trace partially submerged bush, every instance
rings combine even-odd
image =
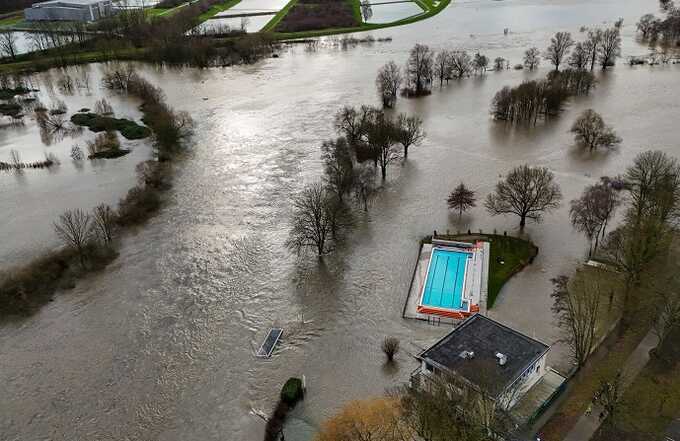
[[[131,140],[147,138],[151,133],[150,128],[139,125],[135,122],[124,118],[116,118],[103,115],[99,115],[95,113],[77,113],[71,116],[71,122],[76,125],[87,127],[94,132],[98,132],[116,130],[120,132],[125,138]]]
[[[383,341],[382,345],[382,349],[387,357],[388,361],[393,361],[394,357],[399,351],[400,344],[399,340],[395,337],[386,337]]]
[[[282,388],[280,396],[281,400],[288,405],[292,407],[300,400],[303,398],[303,387],[301,379],[297,378],[291,377],[286,382]]]
[[[161,199],[159,194],[159,190],[146,186],[136,186],[129,190],[126,196],[120,200],[119,206],[117,223],[122,226],[133,225],[142,223],[148,219],[152,213],[159,209],[161,204]]]

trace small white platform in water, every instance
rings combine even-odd
[[[270,358],[274,349],[280,338],[283,332],[283,328],[271,328],[262,344],[256,354],[257,357],[264,358]]]

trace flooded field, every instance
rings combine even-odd
[[[364,22],[380,24],[385,23],[389,23],[423,13],[422,9],[416,2],[405,2],[384,3],[374,4],[366,3],[362,5],[362,14]]]
[[[88,210],[101,203],[115,204],[136,181],[134,168],[136,164],[151,157],[149,140],[131,141],[119,136],[121,147],[133,150],[130,154],[116,159],[72,161],[71,148],[76,145],[87,155],[86,143],[97,135],[87,129],[73,130],[77,127],[67,123],[69,129],[62,131],[42,130],[37,123],[36,114],[31,108],[24,108],[23,124],[13,125],[8,117],[0,117],[0,162],[8,162],[12,151],[16,151],[23,162],[41,161],[49,154],[58,160],[59,164],[48,169],[24,170],[20,173],[0,170],[0,222],[3,226],[0,230],[0,261],[3,267],[21,263],[59,244],[54,232],[52,222],[66,209],[80,208]],[[61,104],[67,105],[63,119],[67,121],[75,113],[84,108],[92,109],[98,100],[105,98],[113,108],[116,117],[140,121],[139,102],[108,93],[101,88],[101,66],[85,66],[61,71],[52,71],[27,78],[29,87],[39,91],[26,96],[40,103],[49,109]],[[66,77],[72,87],[65,90]]]
[[[367,216],[361,217],[347,244],[321,261],[313,257],[297,259],[285,249],[291,195],[321,177],[320,142],[334,136],[333,115],[341,105],[378,104],[374,83],[376,69],[391,59],[402,65],[414,43],[427,43],[433,48],[463,48],[518,63],[527,47],[545,48],[553,32],[567,29],[580,39],[579,28],[624,18],[623,57],[647,53],[634,39],[634,22],[644,13],[656,11],[657,1],[573,0],[476,0],[455,3],[437,16],[412,25],[373,32],[374,38],[392,36],[393,42],[345,50],[320,48],[313,53],[297,46],[276,59],[238,68],[182,71],[142,68],[142,74],[163,87],[172,106],[189,111],[198,125],[189,158],[181,163],[167,207],[155,218],[124,241],[119,259],[104,273],[85,280],[25,321],[5,324],[0,328],[0,376],[4,398],[0,404],[0,431],[3,439],[257,440],[262,438],[264,422],[255,413],[270,411],[286,378],[305,374],[310,391],[296,410],[286,439],[299,439],[350,399],[377,395],[407,379],[416,364],[411,356],[449,329],[402,320],[401,313],[421,237],[435,230],[517,231],[516,218],[490,217],[478,206],[460,221],[446,209],[446,196],[462,180],[483,198],[508,169],[524,163],[551,167],[562,189],[565,203],[541,224],[528,224],[526,232],[541,250],[535,262],[507,284],[489,315],[551,344],[558,338],[550,310],[550,278],[572,270],[586,252],[586,240],[569,226],[567,202],[600,176],[621,173],[638,152],[654,147],[680,157],[676,134],[680,105],[676,97],[680,66],[629,67],[621,60],[615,69],[598,75],[599,85],[590,96],[574,100],[560,117],[531,130],[513,129],[491,122],[488,106],[497,89],[548,73],[548,65],[533,73],[510,70],[455,82],[422,99],[400,99],[396,110],[423,117],[428,139],[410,152],[408,161],[391,166],[382,193]],[[615,152],[587,154],[577,148],[568,129],[578,113],[592,106],[617,130],[624,142]],[[0,176],[0,206],[19,210],[25,229],[17,229],[17,242],[30,240],[50,216],[33,215],[44,205],[64,205],[54,197],[38,198],[45,185],[21,190],[34,198],[18,205],[21,187],[12,176]],[[284,327],[283,341],[270,360],[258,360],[253,354],[272,325]],[[387,334],[400,338],[403,345],[395,366],[386,366],[379,345]],[[569,367],[565,347],[553,346],[547,364],[563,370]],[[96,188],[78,187],[78,201]],[[132,176],[132,170],[120,165],[120,176]]]
[[[273,14],[236,17],[214,18],[201,23],[198,27],[199,30],[206,32],[210,32],[223,31],[227,26],[231,31],[242,30],[249,33],[260,31],[274,16],[274,12]],[[248,12],[239,12],[241,13],[231,12],[236,15],[246,14]]]

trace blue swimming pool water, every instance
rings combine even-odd
[[[462,293],[467,259],[472,256],[468,253],[438,249],[433,249],[421,305],[441,308],[454,309],[462,309]]]

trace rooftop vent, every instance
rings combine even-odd
[[[504,366],[507,362],[507,356],[504,354],[499,352],[495,354],[495,355],[498,360],[498,362],[500,366]]]
[[[460,358],[466,359],[470,359],[474,358],[475,354],[473,351],[471,351],[463,350],[459,355]]]

